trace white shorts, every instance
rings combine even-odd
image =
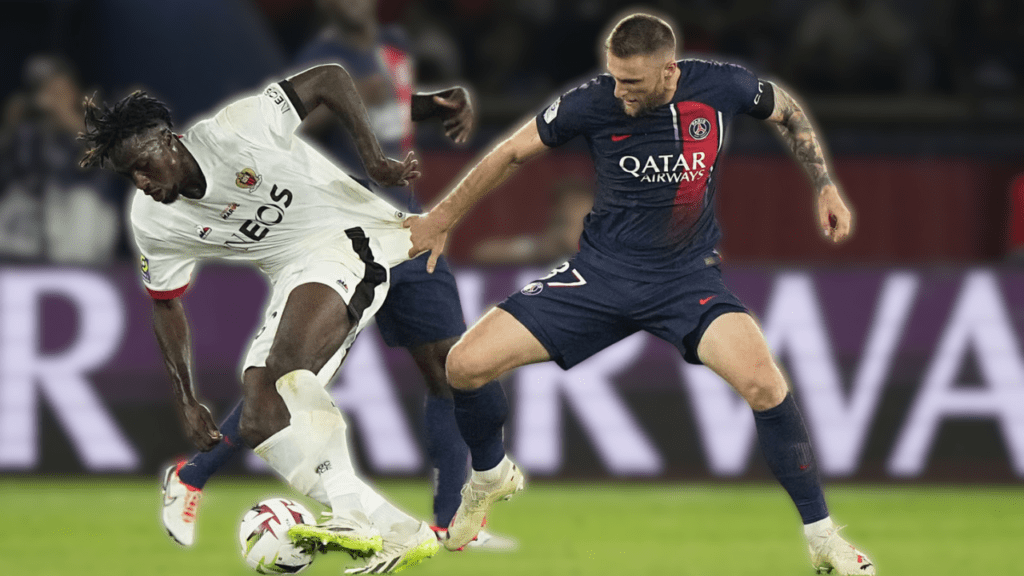
[[[390,283],[390,270],[375,259],[374,254],[382,252],[376,240],[366,238],[359,228],[347,230],[348,237],[336,243],[324,246],[308,254],[305,258],[285,267],[271,279],[271,294],[262,325],[249,348],[242,367],[242,375],[249,367],[264,367],[276,334],[285,305],[291,292],[300,285],[308,283],[319,283],[330,287],[342,297],[349,309],[349,317],[358,319],[340,347],[316,375],[326,387],[344,359],[356,336],[372,319],[385,300]]]

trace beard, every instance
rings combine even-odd
[[[645,115],[649,113],[661,105],[659,101],[660,99],[657,90],[638,99],[633,109],[629,108],[625,100],[621,98],[619,101],[624,113],[631,117],[637,117]]]

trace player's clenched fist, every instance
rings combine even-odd
[[[852,216],[837,188],[834,184],[826,184],[820,191],[818,197],[818,212],[820,224],[826,237],[837,243],[844,241],[850,235],[852,223]]]
[[[429,250],[430,254],[427,264],[427,272],[433,273],[439,256],[443,253],[447,240],[448,232],[436,222],[437,218],[430,213],[420,216],[411,216],[403,222],[403,226],[410,229],[412,246],[408,254],[411,259]]]

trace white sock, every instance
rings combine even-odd
[[[503,480],[505,475],[508,471],[508,466],[511,462],[506,455],[499,464],[492,469],[480,471],[474,470],[472,473],[472,478],[479,483],[493,484]]]
[[[834,531],[835,525],[830,516],[829,516],[821,520],[808,524],[804,524],[804,534],[807,539],[826,537],[830,531]]]
[[[305,457],[303,450],[303,443],[301,437],[297,435],[294,427],[288,426],[275,434],[256,447],[253,451],[264,460],[283,478],[293,487],[302,494],[310,496],[325,506],[329,504],[319,478],[311,468],[303,465]]]
[[[313,373],[305,369],[284,375],[277,383],[277,387],[291,414],[291,426],[303,440],[306,468],[314,471],[319,477],[319,485],[329,501],[333,513],[344,516],[354,511],[364,513],[378,529],[386,533],[396,524],[414,523],[418,525],[417,521],[389,503],[356,474],[348,447],[347,424],[325,389]]]

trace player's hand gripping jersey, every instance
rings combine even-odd
[[[196,262],[210,257],[253,262],[272,278],[287,265],[305,257],[319,248],[338,243],[350,243],[345,231],[358,226],[370,240],[377,261],[390,267],[406,259],[410,246],[408,230],[401,227],[404,215],[362,186],[294,134],[306,112],[287,80],[267,87],[261,94],[237,100],[219,112],[215,117],[199,122],[180,138],[200,166],[207,185],[205,196],[195,201],[182,197],[172,204],[159,204],[138,190],[132,202],[131,219],[141,258],[143,279],[149,293],[156,298],[173,298],[185,291]]]
[[[740,66],[692,59],[678,61],[681,74],[672,101],[636,118],[627,115],[614,95],[615,81],[610,75],[602,75],[563,95],[537,116],[536,123],[542,142],[549,147],[559,146],[580,134],[586,138],[595,164],[597,185],[593,209],[586,219],[578,259],[625,278],[646,279],[682,275],[719,262],[714,248],[721,235],[713,211],[716,167],[726,127],[735,115],[745,113],[764,120],[773,112],[774,100],[771,86]]]

